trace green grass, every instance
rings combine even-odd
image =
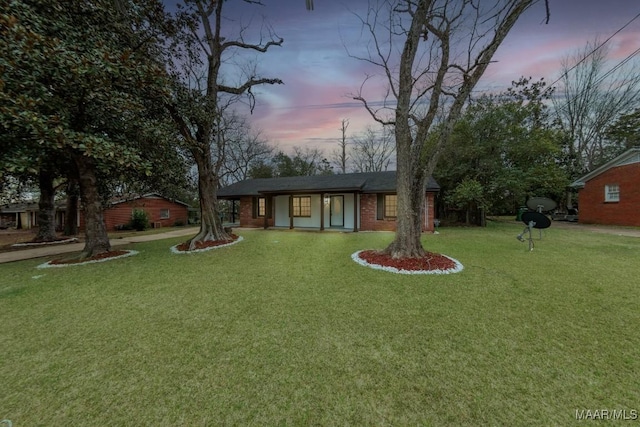
[[[140,255],[104,263],[58,269],[34,269],[43,259],[0,265],[0,419],[11,419],[14,426],[54,425],[117,426],[168,425],[196,426],[213,425],[572,425],[579,409],[640,410],[640,286],[639,239],[550,228],[531,253],[515,238],[522,226],[492,222],[487,229],[444,228],[439,235],[425,235],[426,248],[457,258],[466,267],[460,274],[441,276],[403,276],[357,266],[349,257],[355,250],[384,247],[394,236],[389,233],[314,233],[259,230],[240,232],[246,240],[234,246],[198,254],[174,255],[167,249],[181,239],[135,244]]]

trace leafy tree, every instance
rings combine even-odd
[[[380,124],[394,126],[397,158],[397,232],[394,240],[383,252],[395,258],[422,257],[425,253],[420,240],[425,192],[428,178],[433,172],[466,102],[491,61],[494,54],[520,16],[533,4],[534,0],[503,0],[489,3],[464,0],[406,0],[402,1],[384,1],[385,8],[370,7],[368,15],[362,19],[363,27],[370,35],[369,55],[359,58],[380,68],[388,88],[387,93],[391,100],[385,99],[380,107],[368,101],[364,93],[366,84],[355,97]]]
[[[465,223],[470,226],[471,220],[471,212],[477,208],[483,209],[486,204],[485,200],[484,189],[481,183],[474,179],[465,178],[462,182],[460,182],[448,196],[446,201],[459,208],[465,208]]]
[[[445,200],[452,201],[461,200],[455,194],[461,184],[471,180],[482,187],[482,203],[468,204],[453,203],[458,207],[466,207],[466,219],[472,214],[468,210],[479,206],[495,213],[511,211],[532,195],[551,197],[558,200],[569,181],[559,162],[561,155],[561,134],[555,130],[546,104],[554,91],[546,86],[544,80],[531,83],[530,79],[521,78],[502,94],[492,96],[486,95],[472,101],[454,128],[449,146],[443,151],[443,158],[434,172],[435,177],[441,185]],[[483,214],[478,216],[478,224],[484,224],[484,209]]]
[[[269,161],[261,160],[252,165],[248,173],[248,178],[256,179],[259,178],[271,178],[275,177],[275,169],[273,164]]]
[[[101,0],[90,2],[52,2],[41,0],[16,0],[0,5],[1,40],[0,51],[2,77],[0,91],[0,121],[4,130],[1,141],[16,152],[15,147],[20,145],[23,160],[42,158],[44,154],[66,159],[71,166],[68,171],[78,183],[86,222],[86,242],[81,257],[89,257],[110,249],[103,218],[103,206],[105,177],[113,176],[113,170],[146,174],[151,168],[146,156],[161,151],[169,136],[164,131],[160,97],[165,94],[165,72],[157,61],[159,32],[152,23],[161,22],[162,6],[158,1],[134,2]]]
[[[308,148],[302,149],[298,147],[294,147],[292,157],[281,151],[276,154],[273,159],[273,176],[280,177],[302,176],[327,175],[333,173],[331,165],[318,149],[312,149]]]

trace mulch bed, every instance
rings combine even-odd
[[[54,267],[59,267],[76,266],[94,263],[99,263],[111,260],[132,256],[137,254],[140,252],[133,250],[114,250],[112,251],[104,252],[92,257],[80,259],[79,258],[59,259],[55,259],[47,262],[36,267],[38,269]]]
[[[440,254],[428,252],[425,257],[419,258],[405,258],[395,259],[390,256],[383,254],[378,251],[370,250],[359,252],[359,257],[369,263],[387,267],[395,268],[400,270],[413,271],[451,270],[456,267],[455,262],[449,258]]]
[[[200,250],[229,244],[235,242],[238,238],[238,236],[234,234],[230,234],[231,239],[227,240],[205,241],[200,241],[196,242],[195,249],[193,250]],[[189,242],[184,243],[180,244],[175,247],[177,251],[182,252],[189,252]]]
[[[54,265],[71,264],[77,264],[84,263],[92,261],[96,261],[105,260],[111,258],[122,256],[131,252],[127,250],[115,250],[101,253],[92,257],[81,259],[58,259],[50,261],[50,264]]]
[[[16,243],[10,246],[16,248],[21,247],[25,247],[30,248],[48,245],[55,245],[73,243],[77,243],[78,239],[74,237],[59,237],[54,240],[48,241],[37,241],[33,240],[28,242]]]

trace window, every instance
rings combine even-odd
[[[160,209],[160,219],[169,219],[170,217],[170,210],[168,209]]]
[[[258,198],[257,212],[257,216],[260,217],[264,217],[266,214],[266,199],[264,198]]]
[[[384,195],[384,216],[386,217],[393,218],[397,217],[397,195]]]
[[[292,201],[293,203],[293,208],[292,217],[311,217],[311,196],[295,196]]]
[[[619,202],[620,198],[620,194],[619,185],[617,184],[608,184],[610,185],[605,185],[605,202]]]

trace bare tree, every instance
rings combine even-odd
[[[391,128],[383,126],[380,131],[376,131],[371,127],[367,127],[363,133],[353,138],[352,156],[353,160],[354,168],[356,172],[378,172],[388,170],[393,158],[395,151],[395,144],[393,132]]]
[[[347,169],[347,162],[349,157],[347,153],[347,129],[349,125],[349,119],[342,119],[340,131],[341,131],[341,138],[339,141],[338,149],[333,151],[331,155],[331,160],[339,169],[341,174],[345,174]]]
[[[220,184],[226,185],[247,179],[252,168],[269,161],[273,158],[274,153],[274,149],[259,131],[252,131],[251,127],[245,118],[235,113],[227,114],[223,114],[221,122],[222,126],[218,131],[225,140],[224,145],[225,150],[224,153],[214,153],[214,159],[217,154],[224,154],[220,175]]]
[[[232,39],[222,35],[223,7],[226,2],[219,0],[184,0],[184,6],[178,16],[185,30],[179,34],[174,45],[173,74],[177,83],[174,100],[168,107],[181,135],[183,146],[187,149],[198,168],[198,188],[201,216],[200,232],[190,242],[190,250],[195,248],[198,241],[225,240],[229,238],[223,227],[218,210],[217,192],[221,170],[223,166],[226,140],[223,134],[217,131],[222,125],[222,112],[228,103],[222,100],[225,95],[232,98],[248,94],[251,110],[254,105],[252,87],[264,84],[283,84],[280,79],[259,77],[255,66],[244,67],[231,74],[224,74],[221,69],[226,59],[233,51],[242,50],[264,53],[273,46],[282,46],[283,40],[270,31],[267,43],[247,43],[244,39],[245,28],[241,28],[237,38]],[[230,75],[241,76],[235,86],[227,83]],[[256,0],[244,0],[249,3],[260,3]]]
[[[355,56],[380,68],[388,88],[387,95],[380,108],[375,102],[369,102],[364,93],[366,80],[354,99],[361,101],[372,117],[382,125],[394,125],[397,156],[397,229],[395,239],[383,252],[395,258],[422,257],[426,253],[420,241],[422,216],[427,180],[432,173],[466,101],[491,61],[494,54],[522,13],[537,0],[505,0],[490,2],[481,2],[477,0],[387,0],[381,2],[384,7],[370,7],[367,16],[361,18],[363,27],[371,37],[368,55]]]
[[[332,167],[321,151],[317,148],[313,148],[306,146],[302,148],[295,146],[293,149],[293,154],[291,157],[282,151],[279,151],[272,160],[273,176],[281,177],[302,176],[324,175],[333,174]]]
[[[630,113],[640,105],[640,73],[626,59],[607,71],[607,63],[610,51],[606,46],[596,40],[589,43],[577,53],[564,59],[562,65],[561,86],[558,92],[560,96],[554,98],[554,104],[559,124],[568,136],[567,148],[570,175],[574,178],[591,170],[607,160],[608,126],[621,116]]]

